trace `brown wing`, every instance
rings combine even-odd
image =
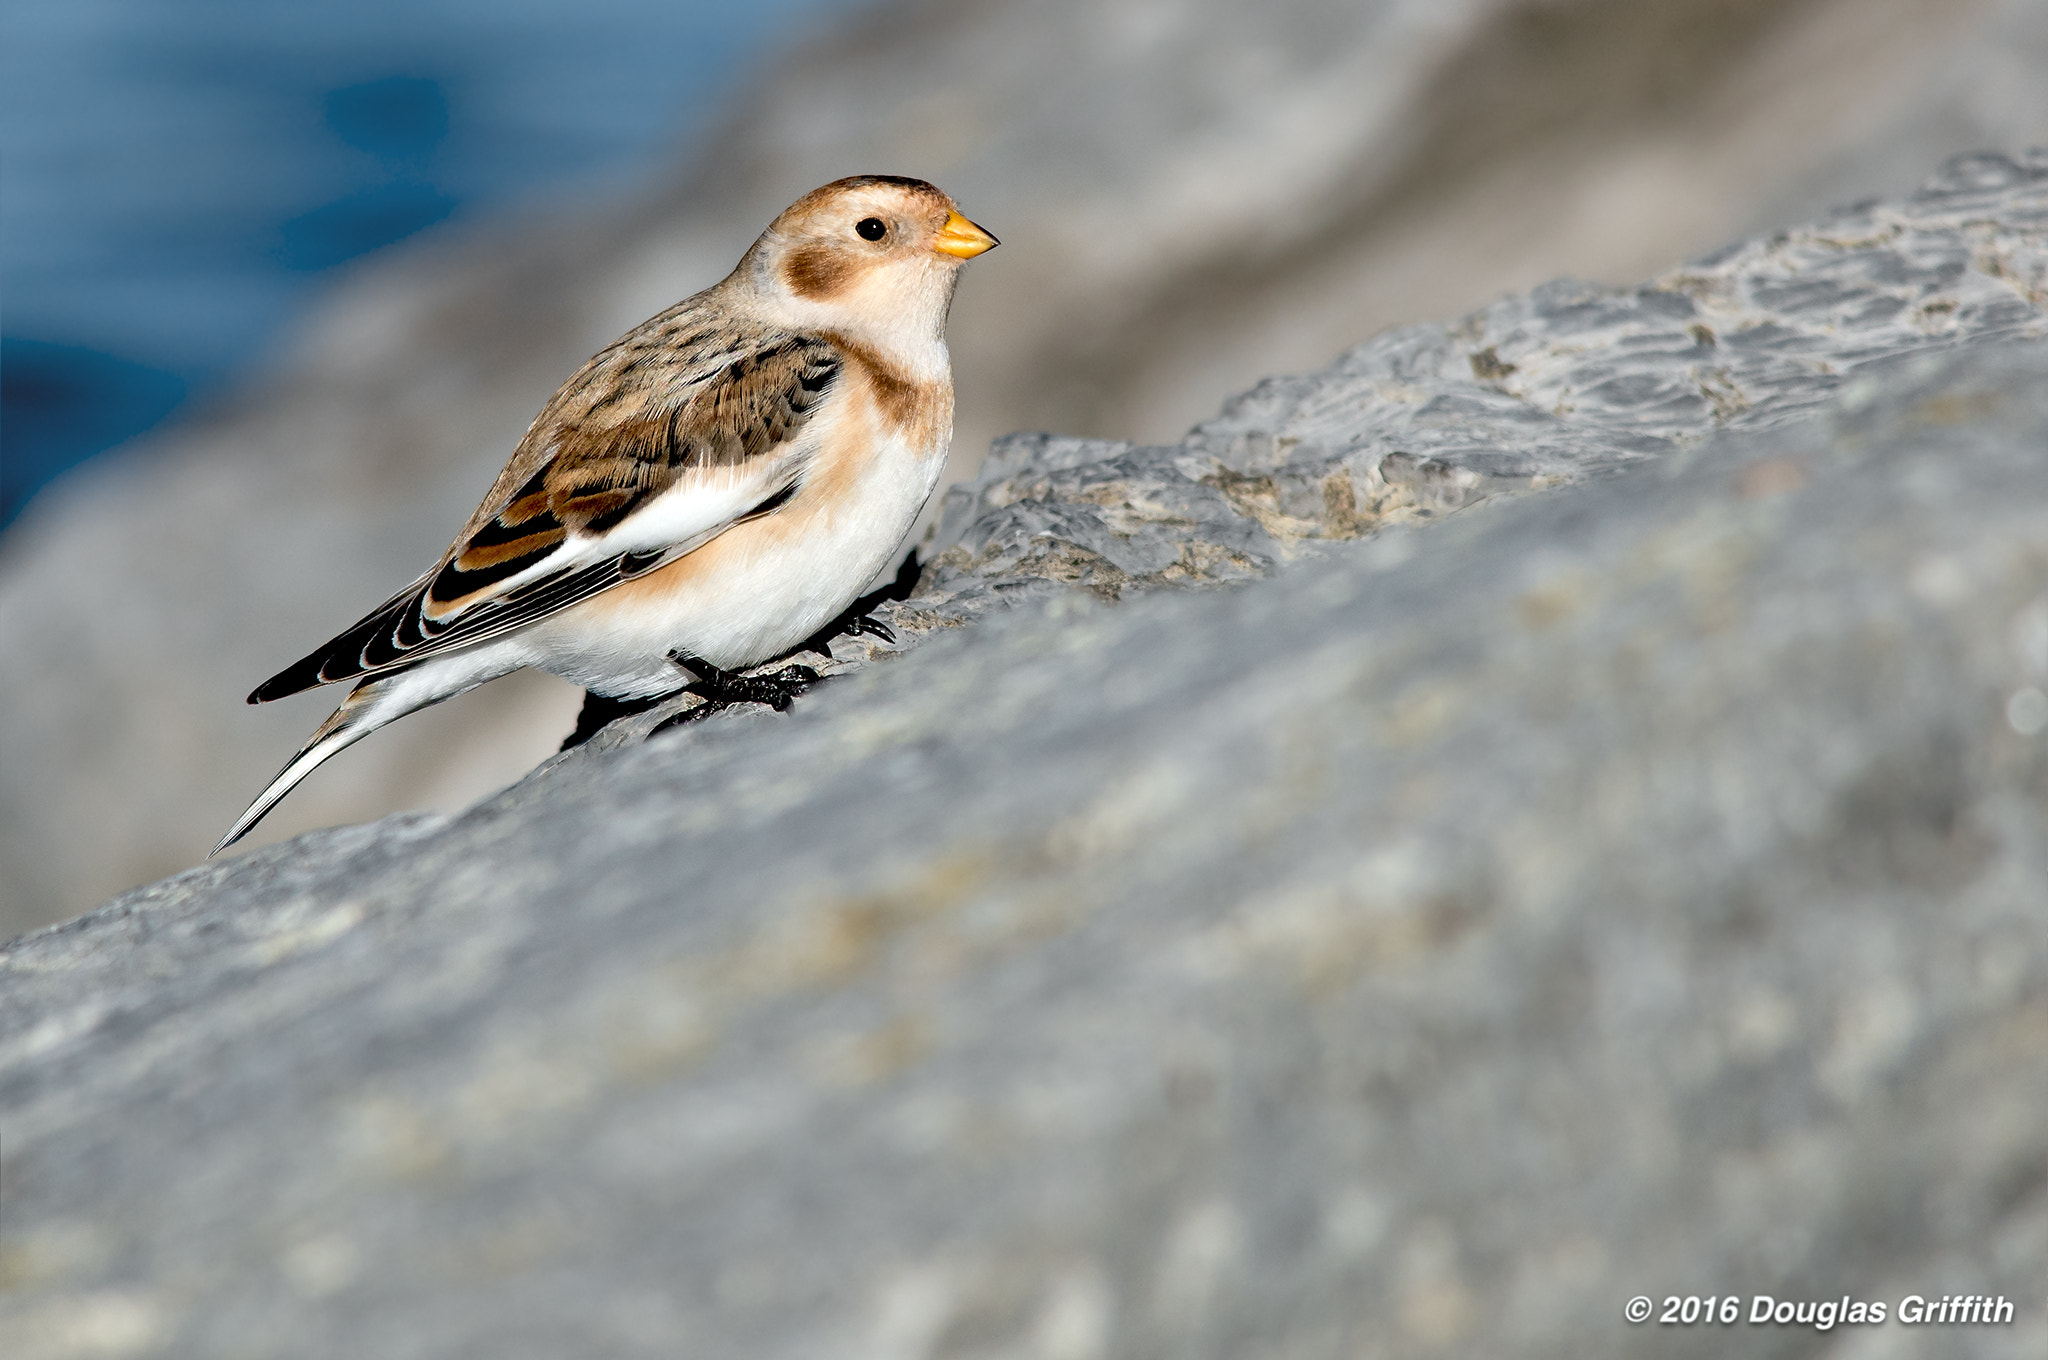
[[[494,487],[441,563],[342,634],[255,689],[249,702],[264,702],[322,684],[393,669],[518,628],[674,558],[748,515],[781,503],[800,469],[774,467],[769,455],[788,448],[837,379],[844,362],[832,345],[818,337],[713,322],[694,300],[655,318],[594,358],[544,407]],[[759,500],[718,510],[712,521],[673,545],[632,542],[630,518],[654,497],[713,471],[757,463],[779,479],[761,488]]]

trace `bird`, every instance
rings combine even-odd
[[[587,702],[572,743],[606,715],[643,709],[687,689],[715,704],[762,702],[782,710],[818,673],[798,665],[762,677],[738,674],[819,644],[821,629],[881,634],[883,624],[846,614],[895,555],[936,486],[952,440],[953,390],[945,330],[961,265],[999,244],[945,193],[923,179],[878,174],[844,177],[801,196],[771,222],[726,278],[636,326],[584,364],[541,409],[476,511],[433,566],[352,626],[254,689],[247,702],[258,705],[330,683],[355,682],[345,699],[238,818],[212,853],[232,846],[323,761],[396,719],[528,666],[584,686]]]

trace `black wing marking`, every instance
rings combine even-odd
[[[647,573],[682,556],[701,542],[657,550],[634,552],[530,581],[438,624],[424,612],[439,574],[425,575],[345,633],[258,687],[247,699],[252,704],[271,701],[324,683],[400,668],[453,649],[486,641],[601,593],[612,586]],[[801,487],[794,479],[732,523],[755,520],[784,506]]]
[[[525,448],[514,459],[531,469],[514,488],[503,479],[486,505],[502,502],[495,514],[480,513],[448,559],[342,634],[257,687],[249,702],[265,702],[315,686],[391,669],[494,637],[648,571],[706,540],[565,569],[506,590],[504,583],[542,563],[572,538],[600,536],[695,469],[741,465],[793,440],[843,371],[843,361],[829,341],[772,332],[758,348],[721,358],[717,369],[668,375],[685,383],[686,396],[640,419],[604,426],[590,425],[570,412],[593,407],[586,397],[610,350],[561,392],[534,427],[548,451],[536,464]],[[777,509],[795,490],[794,480],[732,524]],[[661,368],[646,355],[631,362]]]
[[[628,554],[536,580],[477,607],[431,635],[422,611],[431,578],[422,578],[407,595],[394,600],[318,650],[264,682],[249,695],[248,703],[264,703],[330,682],[399,669],[456,648],[482,642],[567,607],[650,569],[648,554]]]
[[[548,484],[549,467],[544,467],[534,473],[498,515],[479,526],[433,576],[427,594],[429,614],[440,615],[547,558],[566,540],[568,530],[553,505]]]

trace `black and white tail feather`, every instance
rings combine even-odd
[[[452,562],[420,578],[341,635],[258,686],[247,699],[252,704],[267,702],[331,682],[362,677],[347,699],[320,726],[214,847],[214,856],[248,833],[299,783],[325,761],[383,726],[517,669],[520,662],[494,663],[484,644],[677,559],[734,526],[771,512],[788,499],[797,482],[792,480],[747,511],[667,549],[631,551],[579,567],[574,560],[589,554],[569,552],[570,562],[516,582],[507,577],[505,589],[430,633],[421,623],[437,580],[448,572]]]
[[[888,176],[858,176],[814,190],[777,218],[726,280],[647,321],[589,360],[542,409],[480,507],[439,563],[347,630],[257,687],[248,701],[264,703],[328,683],[355,681],[352,691],[237,820],[213,853],[238,841],[321,763],[392,721],[530,664],[557,671],[608,697],[636,697],[665,682],[669,642],[636,633],[627,654],[606,653],[618,637],[583,620],[559,629],[552,617],[688,555],[736,526],[788,508],[807,528],[770,562],[740,553],[738,571],[764,573],[765,618],[689,625],[725,630],[721,653],[681,638],[725,666],[749,663],[757,650],[780,651],[849,603],[907,532],[934,484],[951,434],[952,388],[942,331],[958,264],[997,244],[929,183]],[[882,438],[871,424],[839,436],[835,419],[814,419],[856,370],[870,409],[886,411],[905,444],[831,504],[806,494],[823,448]],[[714,587],[744,600],[752,576]]]
[[[314,733],[221,839],[214,855],[241,838],[318,765],[384,725],[518,668],[522,660],[494,660],[490,644],[611,588],[673,562],[739,524],[775,511],[800,485],[808,449],[799,432],[839,371],[840,360],[825,340],[761,330],[735,346],[729,321],[721,344],[674,383],[682,397],[638,439],[635,459],[575,457],[574,432],[556,439],[546,458],[507,490],[503,483],[445,559],[341,634],[255,688],[248,702],[265,703],[331,682],[360,680],[350,696]]]

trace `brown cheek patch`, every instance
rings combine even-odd
[[[788,286],[799,296],[813,300],[822,300],[834,296],[846,286],[856,269],[856,264],[841,251],[822,245],[801,247],[789,253],[783,264],[783,274]]]

